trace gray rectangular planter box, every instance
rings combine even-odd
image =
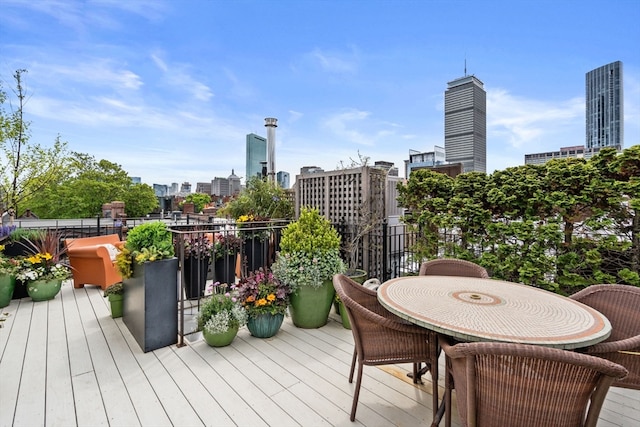
[[[133,277],[123,280],[124,288],[123,321],[144,352],[150,351],[177,343],[178,335],[178,287],[177,282],[178,258],[173,258],[151,262],[146,262],[142,264],[133,263]]]

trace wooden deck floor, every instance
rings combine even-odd
[[[333,315],[328,324],[320,329],[308,330],[295,328],[287,318],[276,338],[258,339],[250,336],[245,327],[230,347],[213,349],[194,335],[186,347],[171,346],[144,354],[121,320],[110,318],[108,302],[97,287],[74,290],[68,281],[54,301],[34,303],[28,298],[13,301],[1,311],[0,348],[0,426],[162,426],[166,425],[185,426],[429,426],[431,421],[430,385],[414,386],[406,376],[408,366],[366,367],[355,424],[349,421],[353,387],[347,380],[353,347],[351,334]],[[640,426],[640,392],[612,387],[602,410],[599,426]]]

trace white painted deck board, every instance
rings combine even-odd
[[[75,290],[67,281],[54,301],[34,303],[29,299],[15,300],[1,311],[6,319],[0,333],[0,426],[40,425],[63,426],[210,426],[402,426],[429,425],[431,421],[430,377],[426,374],[423,385],[415,385],[405,376],[411,366],[365,367],[360,399],[355,424],[349,421],[354,386],[347,381],[353,349],[351,331],[343,329],[334,313],[327,325],[318,329],[307,330],[296,328],[287,318],[277,336],[267,339],[253,338],[244,327],[230,347],[215,349],[208,346],[196,335],[191,336],[184,347],[171,346],[144,354],[120,318],[112,320],[107,302],[99,288],[91,286]],[[599,423],[599,427],[634,427],[640,425],[640,391],[612,388],[604,404]],[[458,417],[454,411],[454,427]],[[442,373],[438,384],[443,385]]]

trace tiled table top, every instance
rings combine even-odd
[[[407,320],[432,330],[466,341],[498,341],[542,345],[559,348],[570,349],[588,346],[606,339],[612,330],[607,318],[597,311],[576,301],[547,291],[524,285],[490,279],[450,276],[411,276],[388,280],[378,288],[378,299],[390,311]]]

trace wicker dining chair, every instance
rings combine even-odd
[[[522,427],[537,426],[554,427],[595,427],[606,395],[612,382],[625,376],[628,372],[624,367],[604,359],[570,351],[539,346],[511,343],[481,342],[455,344],[450,340],[441,338],[440,345],[450,361],[455,387],[461,426],[468,427],[499,426]]]
[[[613,382],[613,386],[640,390],[640,287],[625,285],[600,284],[590,286],[570,296],[573,299],[591,307],[605,315],[609,320],[612,326],[612,333],[606,340],[584,349],[585,353],[595,356],[602,357],[624,366],[628,369],[629,374],[626,378]]]
[[[404,320],[385,309],[378,301],[376,292],[368,289],[342,274],[338,274],[333,277],[334,287],[348,313],[355,345],[349,377],[349,382],[352,384],[356,362],[358,366],[358,371],[351,412],[350,420],[354,422],[357,407],[364,365],[384,365],[400,363],[413,363],[413,380],[415,384],[419,382],[417,363],[422,361],[430,368],[432,381],[433,407],[433,415],[435,419],[438,406],[438,362],[439,350],[436,333],[415,325]]]
[[[489,275],[486,269],[472,262],[460,259],[446,258],[440,258],[427,261],[421,264],[419,275],[464,276],[468,277],[489,278]]]

